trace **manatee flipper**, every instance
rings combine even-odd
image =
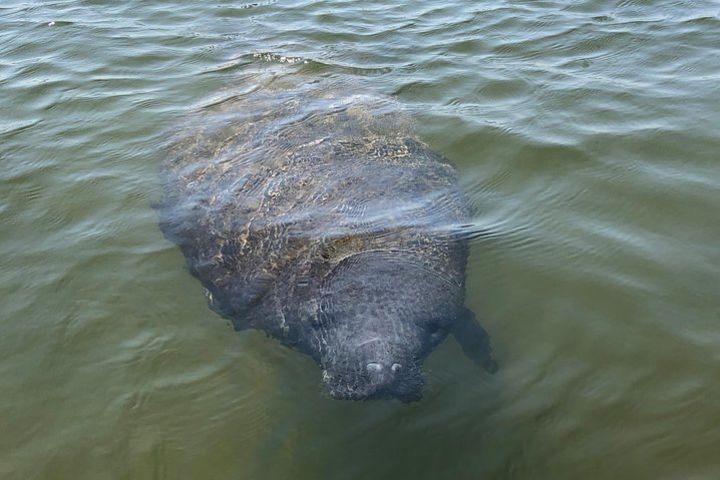
[[[462,312],[457,318],[451,328],[451,332],[467,356],[490,373],[495,373],[498,367],[493,355],[488,334],[485,330],[477,321],[473,312],[466,308],[463,308]]]
[[[231,291],[231,296],[220,291],[214,294],[210,289],[206,289],[206,294],[209,308],[224,318],[230,321],[235,331],[241,331],[247,329],[253,328],[250,318],[243,312],[249,312],[251,308],[261,302],[265,296],[271,289],[273,280],[271,276],[267,275],[257,275],[248,282],[242,283],[239,288]]]
[[[235,331],[241,331],[252,327],[250,324],[242,319],[233,317],[232,313],[225,309],[222,302],[209,290],[206,290],[206,295],[208,306],[210,309],[225,319],[229,321]]]

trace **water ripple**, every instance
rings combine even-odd
[[[361,2],[299,1],[217,2],[57,0],[50,2],[5,2],[0,8],[0,266],[0,357],[0,419],[0,477],[237,478],[717,478],[716,445],[718,350],[718,244],[720,84],[720,11],[713,1],[517,2]],[[491,333],[501,370],[491,379],[479,373],[451,340],[429,358],[427,399],[410,407],[384,403],[350,404],[323,398],[313,364],[255,333],[236,334],[207,308],[202,290],[184,270],[182,257],[160,234],[151,204],[159,199],[156,171],[169,136],[187,127],[192,114],[244,98],[263,82],[282,82],[297,75],[357,85],[358,90],[390,95],[417,119],[417,132],[431,147],[455,163],[476,211],[471,227],[474,236],[468,274],[468,303]]]

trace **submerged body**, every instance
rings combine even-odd
[[[323,379],[332,397],[362,399],[389,396],[409,401],[421,398],[423,384],[421,368],[425,357],[452,331],[468,354],[490,369],[494,369],[486,334],[463,305],[469,207],[458,187],[455,169],[411,134],[409,120],[388,100],[309,87],[285,91],[258,91],[241,100],[229,101],[173,143],[165,169],[165,198],[160,212],[163,232],[180,246],[191,270],[209,291],[211,307],[232,321],[237,329],[257,328],[313,358],[321,366]]]

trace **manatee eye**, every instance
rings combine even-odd
[[[402,367],[402,365],[397,363],[394,363],[391,367],[392,372],[397,374],[398,373],[401,371]]]

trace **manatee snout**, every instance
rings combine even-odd
[[[374,398],[397,398],[404,402],[416,401],[421,399],[424,382],[419,368],[413,368],[406,373],[402,364],[398,363],[386,364],[378,362],[372,362],[367,364],[366,368],[368,371],[370,389],[375,392]]]
[[[377,340],[356,343],[354,347],[346,348],[343,355],[336,351],[336,356],[326,357],[323,372],[323,380],[331,396],[337,399],[366,400],[384,398],[396,398],[404,402],[421,400],[424,382],[420,365],[413,357],[412,352],[405,353],[400,347],[409,345],[393,344]]]
[[[326,369],[323,376],[326,386],[331,396],[336,399],[355,400],[369,400],[387,398],[396,398],[405,403],[420,400],[422,396],[424,382],[419,368],[411,372],[404,372],[400,370],[392,371],[392,367],[381,367],[377,370],[372,362],[365,374],[353,375],[333,375]]]

